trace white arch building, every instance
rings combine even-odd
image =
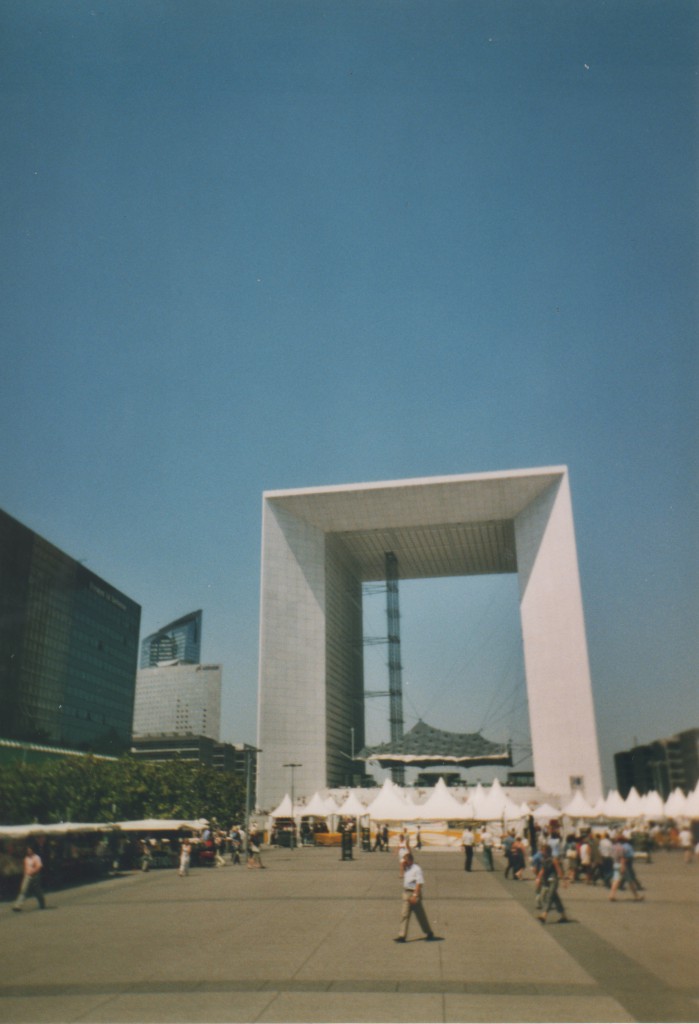
[[[269,492],[263,494],[261,601],[258,726],[258,806],[269,810],[289,789],[291,772],[295,771],[295,793],[310,795],[325,786],[340,785],[347,775],[353,735],[356,751],[364,742],[362,627],[362,582],[385,579],[385,552],[396,554],[401,579],[517,572],[519,580],[521,622],[536,786],[545,793],[565,795],[578,786],[593,803],[603,792],[567,468],[551,468]]]

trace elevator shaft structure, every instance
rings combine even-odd
[[[403,739],[404,731],[402,692],[402,674],[400,632],[400,616],[398,582],[398,562],[394,552],[386,552],[385,556],[387,629],[388,643],[389,697],[390,702],[389,715],[391,742],[395,743]],[[404,785],[405,771],[403,765],[391,768],[393,782],[399,785]]]

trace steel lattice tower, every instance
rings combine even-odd
[[[386,607],[387,617],[389,684],[389,693],[390,703],[389,714],[391,742],[396,743],[402,740],[404,733],[404,727],[402,697],[402,671],[400,641],[400,618],[398,580],[398,563],[394,552],[386,552],[385,557],[386,589],[387,595]],[[404,784],[405,770],[403,766],[392,768],[392,778],[395,783],[400,785]]]

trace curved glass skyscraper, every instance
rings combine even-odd
[[[176,660],[184,663],[195,664],[200,663],[202,620],[202,610],[196,610],[170,623],[142,640],[141,647],[140,668],[154,667],[163,662]]]

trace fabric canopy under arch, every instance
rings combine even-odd
[[[480,733],[460,734],[437,729],[420,720],[400,740],[371,747],[366,747],[356,755],[357,759],[376,763],[385,769],[399,764],[419,768],[435,767],[440,765],[468,767],[483,766],[512,766],[512,756],[509,744],[498,744],[485,739]]]

